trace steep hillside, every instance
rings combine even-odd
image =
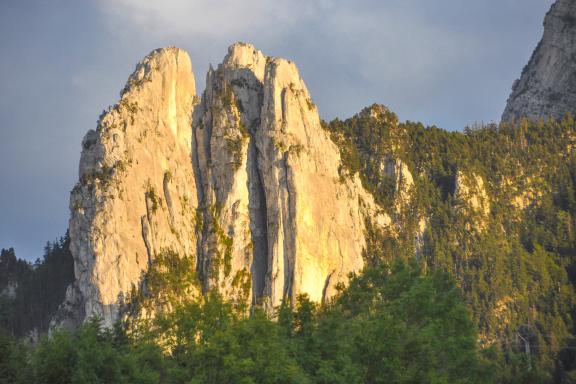
[[[373,105],[347,121],[334,120],[327,125],[342,151],[348,175],[358,171],[365,186],[393,219],[392,232],[371,231],[367,256],[374,264],[399,259],[415,259],[424,270],[441,270],[449,272],[456,280],[479,327],[481,346],[505,350],[524,348],[522,340],[528,340],[533,355],[550,370],[554,367],[554,358],[570,340],[573,330],[576,237],[574,231],[576,212],[575,184],[576,180],[576,126],[572,118],[544,123],[531,123],[526,120],[517,125],[489,126],[463,132],[449,132],[411,122],[399,123],[395,115],[382,106]]]

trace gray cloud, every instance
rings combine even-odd
[[[282,56],[296,61],[323,118],[348,117],[372,102],[386,103],[404,120],[416,120],[450,129],[460,129],[470,122],[496,120],[501,113],[513,81],[518,75],[541,35],[543,17],[553,0],[487,0],[481,1],[445,0],[211,0],[96,0],[88,1],[60,0],[3,0],[0,4],[0,213],[0,247],[14,246],[20,256],[32,259],[40,256],[44,242],[65,232],[68,216],[68,192],[75,183],[81,138],[88,129],[93,128],[100,111],[114,102],[128,75],[143,56],[158,46],[177,45],[189,51],[201,91],[208,64],[220,62],[229,44],[238,40],[251,42],[269,55]]]

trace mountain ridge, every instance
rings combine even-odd
[[[175,48],[155,50],[139,64],[124,88],[120,102],[102,115],[97,130],[86,134],[80,164],[80,181],[71,193],[70,235],[77,280],[68,297],[69,307],[78,307],[78,300],[84,302],[85,312],[74,318],[102,317],[108,327],[118,320],[121,298],[127,295],[159,253],[170,251],[195,257],[203,292],[218,288],[227,297],[250,303],[263,302],[271,310],[283,300],[294,300],[299,293],[307,293],[316,301],[325,300],[334,294],[335,285],[345,282],[349,273],[363,269],[364,220],[375,220],[376,225],[384,225],[388,219],[380,214],[370,195],[364,192],[357,178],[339,179],[340,154],[321,125],[316,109],[293,63],[283,59],[266,57],[251,45],[237,42],[231,46],[222,64],[208,72],[206,89],[199,100],[195,93],[190,60],[185,52]],[[339,210],[339,201],[350,210]],[[238,288],[252,286],[247,293]]]

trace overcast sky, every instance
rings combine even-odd
[[[403,120],[414,120],[456,131],[473,122],[498,120],[511,88],[542,34],[542,21],[553,0],[136,0],[0,0],[0,248],[14,246],[18,256],[32,260],[41,256],[45,242],[63,234],[67,228],[69,191],[76,181],[81,139],[87,130],[95,127],[97,117],[104,108],[116,101],[127,77],[141,58],[158,46],[175,45],[187,50],[192,58],[198,89],[202,91],[208,65],[219,63],[233,41],[251,42],[269,55],[286,57],[295,61],[324,119],[347,118],[374,101],[387,105]]]

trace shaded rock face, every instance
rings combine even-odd
[[[412,188],[414,185],[414,180],[412,175],[408,168],[407,164],[400,159],[391,157],[389,157],[380,167],[384,173],[392,177],[394,181],[395,189],[397,195],[395,199],[396,207],[395,206],[396,211],[399,211],[411,204],[411,196]]]
[[[502,121],[512,121],[525,117],[532,120],[551,117],[557,119],[563,118],[568,111],[573,114],[576,110],[576,72],[575,68],[576,48],[576,3],[572,0],[557,0],[546,16],[544,23],[544,33],[542,39],[535,50],[529,62],[524,69],[520,79],[515,82],[505,110],[502,116]]]
[[[374,220],[377,226],[386,223],[370,195],[362,187],[358,176],[342,180],[338,171],[341,166],[339,150],[321,126],[318,112],[293,62],[282,59],[267,57],[250,45],[238,43],[230,47],[223,63],[208,72],[205,91],[198,105],[190,60],[185,52],[175,48],[159,49],[144,59],[129,78],[119,103],[103,114],[95,131],[89,131],[83,141],[79,180],[71,195],[70,232],[76,279],[60,315],[60,325],[99,315],[109,327],[118,318],[121,299],[140,283],[142,276],[158,253],[168,249],[195,258],[200,281],[204,291],[218,289],[230,300],[246,303],[262,303],[269,309],[304,292],[317,302],[334,295],[336,284],[347,281],[348,273],[362,269],[366,219]]]

